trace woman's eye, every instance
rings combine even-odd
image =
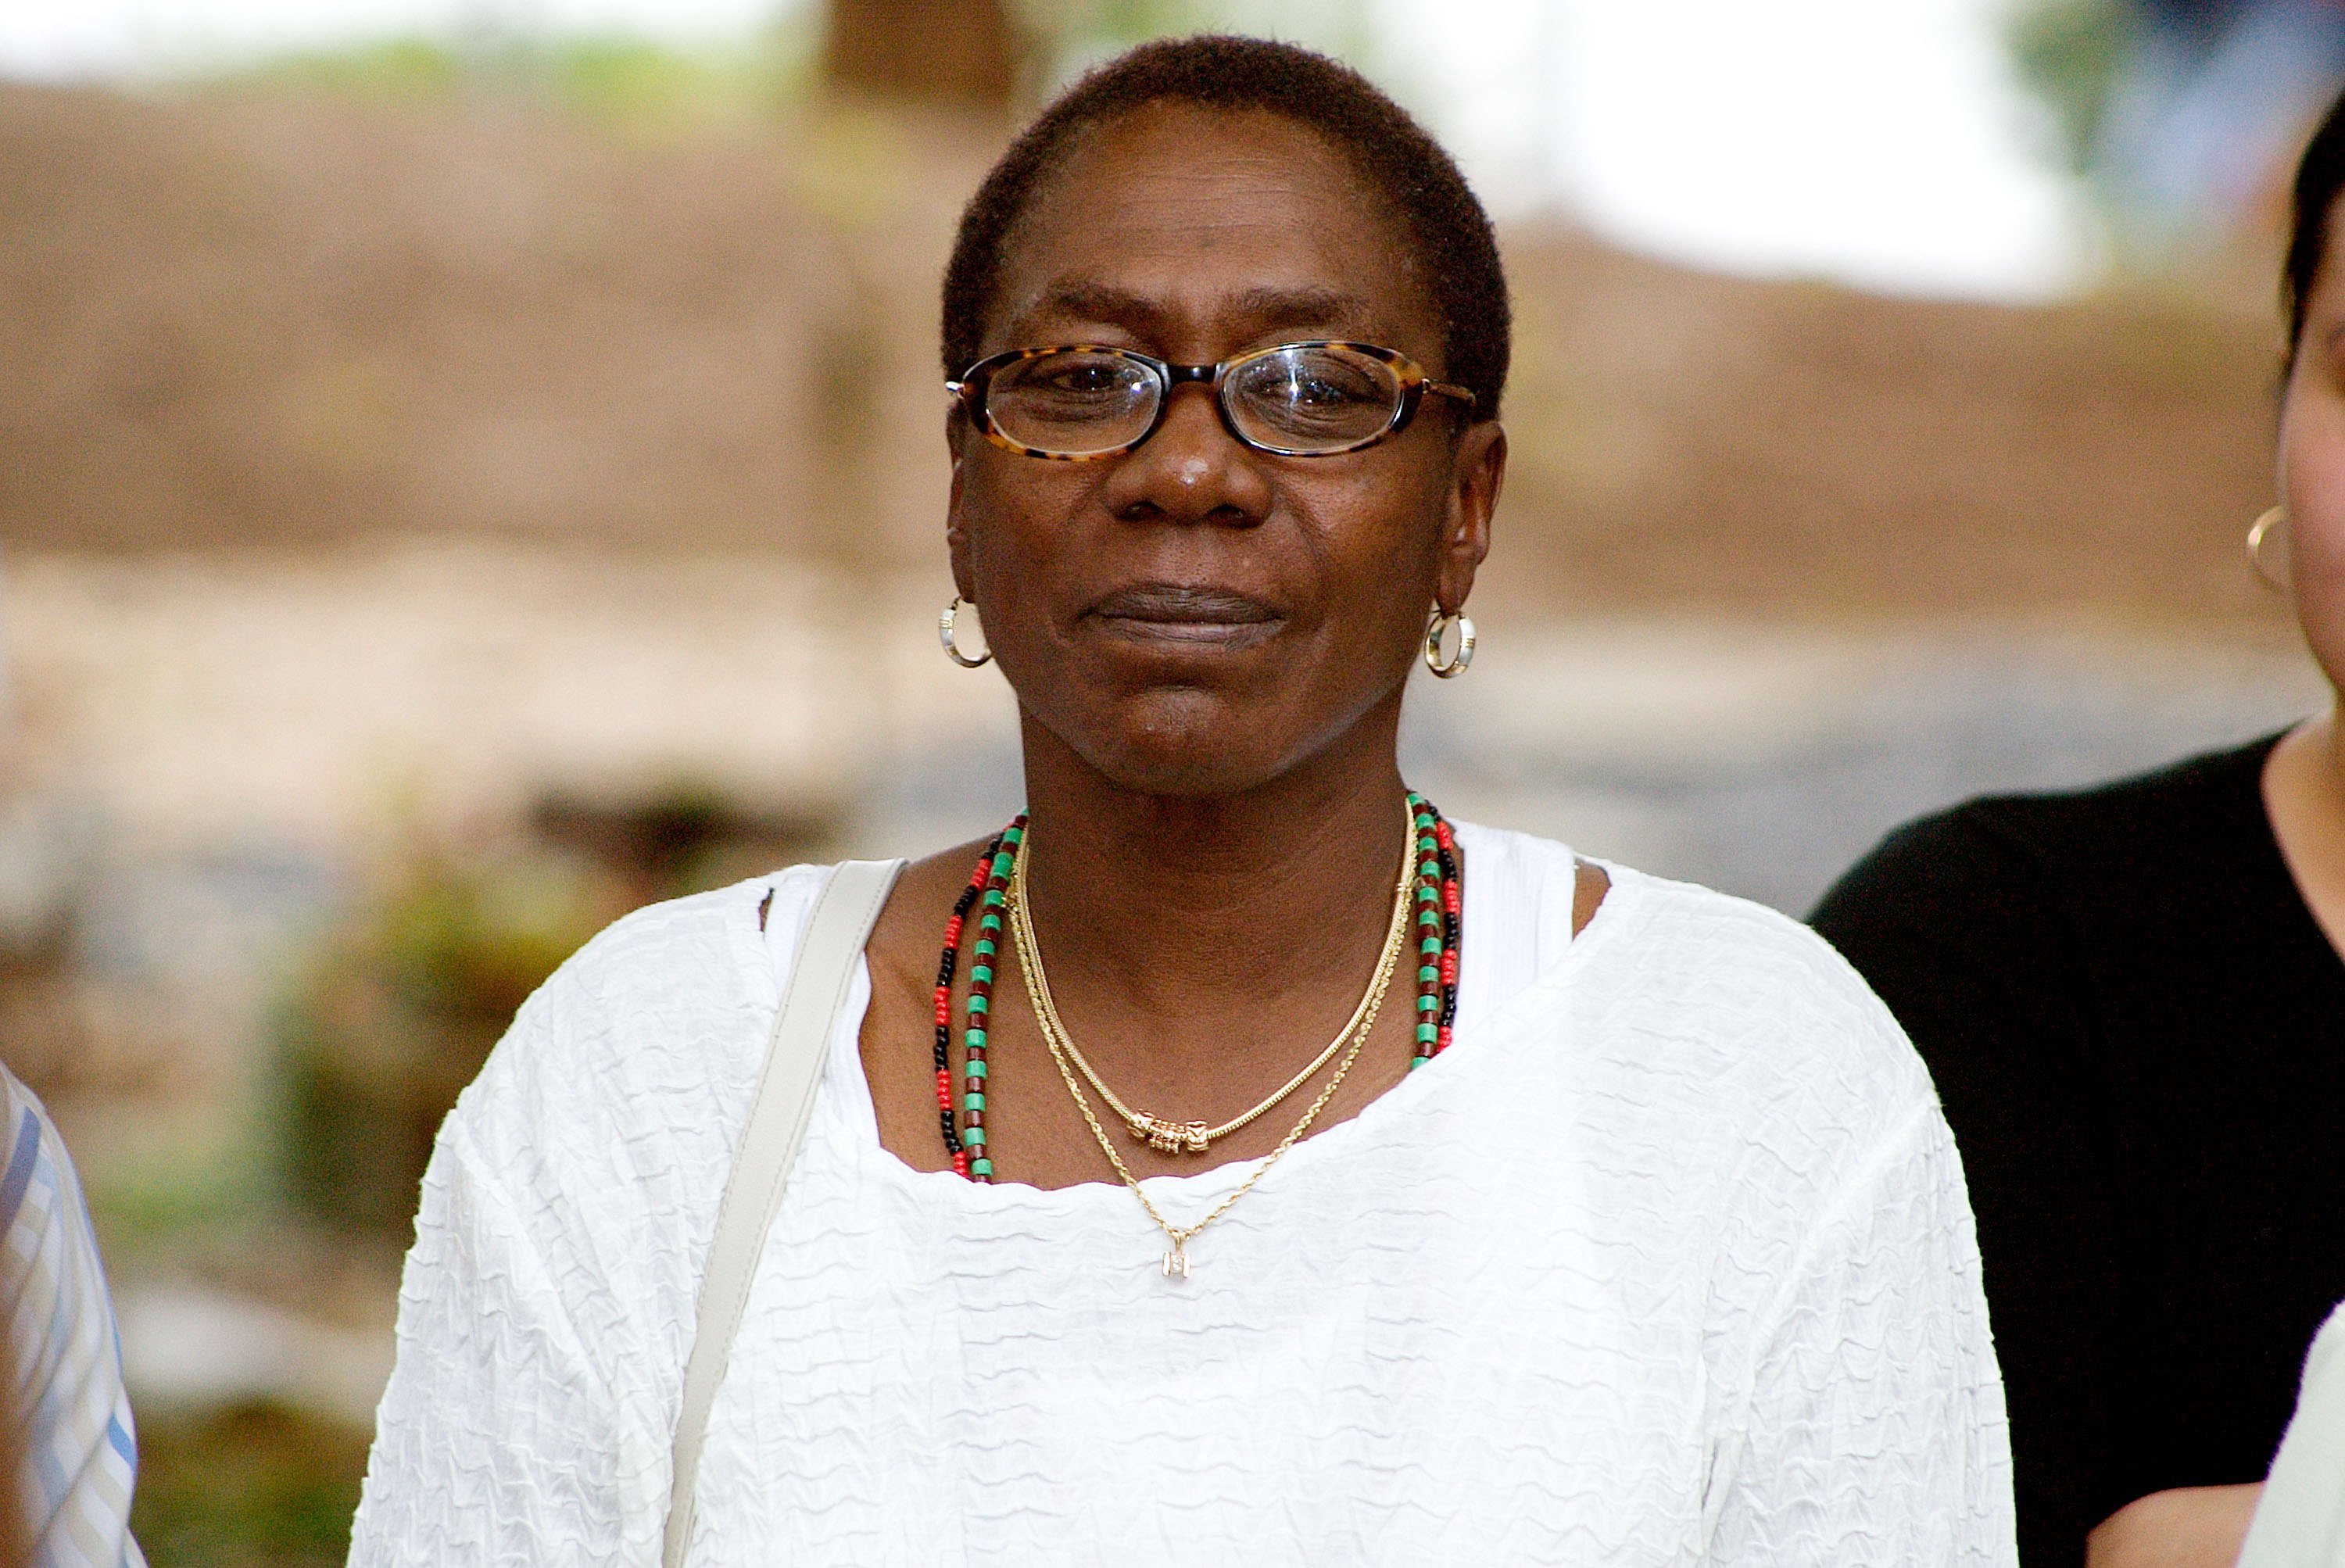
[[[1355,385],[1342,383],[1327,378],[1304,378],[1295,383],[1295,401],[1319,406],[1338,406],[1360,401],[1365,394],[1364,390]]]
[[[1088,392],[1107,390],[1113,379],[1105,367],[1081,366],[1061,370],[1051,377],[1051,383],[1063,391]]]
[[[1364,382],[1362,378],[1338,371],[1293,369],[1279,379],[1275,392],[1278,400],[1297,412],[1325,414],[1352,410],[1381,401],[1379,390]]]

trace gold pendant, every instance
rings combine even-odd
[[[1190,1261],[1184,1244],[1176,1242],[1173,1247],[1163,1255],[1162,1265],[1162,1275],[1169,1278],[1176,1278],[1186,1280],[1190,1276]]]
[[[1144,1141],[1154,1151],[1169,1154],[1203,1154],[1208,1152],[1210,1138],[1208,1125],[1200,1120],[1176,1124],[1135,1112],[1128,1121],[1129,1131],[1136,1140]]]

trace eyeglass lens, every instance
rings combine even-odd
[[[1375,438],[1390,425],[1401,403],[1403,385],[1391,366],[1377,359],[1339,346],[1284,348],[1243,362],[1225,376],[1220,395],[1233,424],[1247,441],[1289,453],[1335,452]],[[1068,350],[1014,362],[996,372],[986,390],[985,411],[1000,434],[1017,444],[1057,455],[1081,455],[1113,451],[1141,439],[1155,419],[1164,389],[1153,369],[1138,359],[1106,351]]]

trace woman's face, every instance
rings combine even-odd
[[[1464,426],[1446,399],[1426,397],[1408,427],[1376,446],[1338,456],[1279,457],[1244,448],[1223,429],[1207,388],[1176,389],[1157,433],[1132,453],[1094,462],[1058,463],[1003,451],[956,417],[949,537],[955,578],[1028,715],[1111,781],[1152,794],[1233,794],[1277,778],[1386,705],[1396,704],[1432,606],[1461,606],[1484,554],[1505,456],[1496,422]],[[1427,290],[1386,206],[1317,135],[1270,114],[1158,104],[1083,133],[1012,233],[981,352],[1069,342],[1129,347],[1176,363],[1213,363],[1253,349],[1313,337],[1361,341],[1401,350],[1438,380],[1447,370]]]
[[[2339,214],[2332,209],[2326,260],[2307,300],[2306,323],[2283,403],[2279,453],[2280,492],[2289,512],[2288,540],[2292,594],[2308,644],[2333,687],[2345,693],[2345,267],[2337,266]]]

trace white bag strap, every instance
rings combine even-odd
[[[662,1554],[665,1568],[683,1568],[695,1515],[696,1475],[713,1401],[724,1378],[759,1257],[807,1127],[832,1028],[873,925],[905,861],[845,861],[837,866],[817,898],[800,942],[722,1203],[700,1292],[697,1317],[674,1440],[671,1495]]]

